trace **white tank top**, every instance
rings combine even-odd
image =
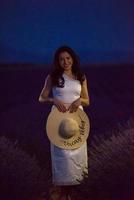
[[[53,87],[52,92],[53,92],[53,96],[58,99],[62,101],[67,104],[70,104],[71,103],[80,97],[81,91],[81,84],[79,80],[76,80],[70,77],[64,73],[63,72],[63,77],[65,81],[64,86],[63,88],[59,87]]]

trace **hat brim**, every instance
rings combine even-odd
[[[50,141],[55,145],[61,148],[66,149],[75,149],[80,147],[87,139],[89,134],[90,126],[89,119],[87,115],[82,109],[78,108],[76,112],[70,113],[69,111],[64,113],[59,111],[56,107],[52,109],[53,110],[49,113],[48,118],[46,124],[46,129],[47,135]],[[79,133],[72,137],[67,139],[62,138],[59,133],[59,126],[62,120],[67,118],[69,117],[73,119],[78,123],[79,127]]]

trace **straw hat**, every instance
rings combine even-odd
[[[50,141],[55,145],[61,148],[66,149],[74,149],[78,148],[86,141],[89,134],[89,132],[90,126],[88,117],[85,112],[81,109],[77,109],[77,111],[72,113],[68,112],[62,113],[64,112],[59,112],[57,108],[55,108],[57,107],[53,108],[48,117],[46,124],[46,129],[47,135]]]

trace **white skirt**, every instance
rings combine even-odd
[[[67,150],[59,148],[51,143],[51,152],[52,170],[52,176],[53,184],[58,185],[75,185],[80,184],[80,183],[83,179],[85,172],[87,175],[88,171],[88,165],[87,146],[87,142],[85,142],[80,148],[72,150]]]

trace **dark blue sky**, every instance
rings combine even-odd
[[[53,57],[53,54],[58,47],[64,44],[70,45],[79,55],[82,62],[130,62],[134,62],[134,0],[65,0],[24,0],[18,1],[12,0],[4,0],[0,6],[0,15],[1,19],[0,24],[0,62],[15,62],[50,63]]]

